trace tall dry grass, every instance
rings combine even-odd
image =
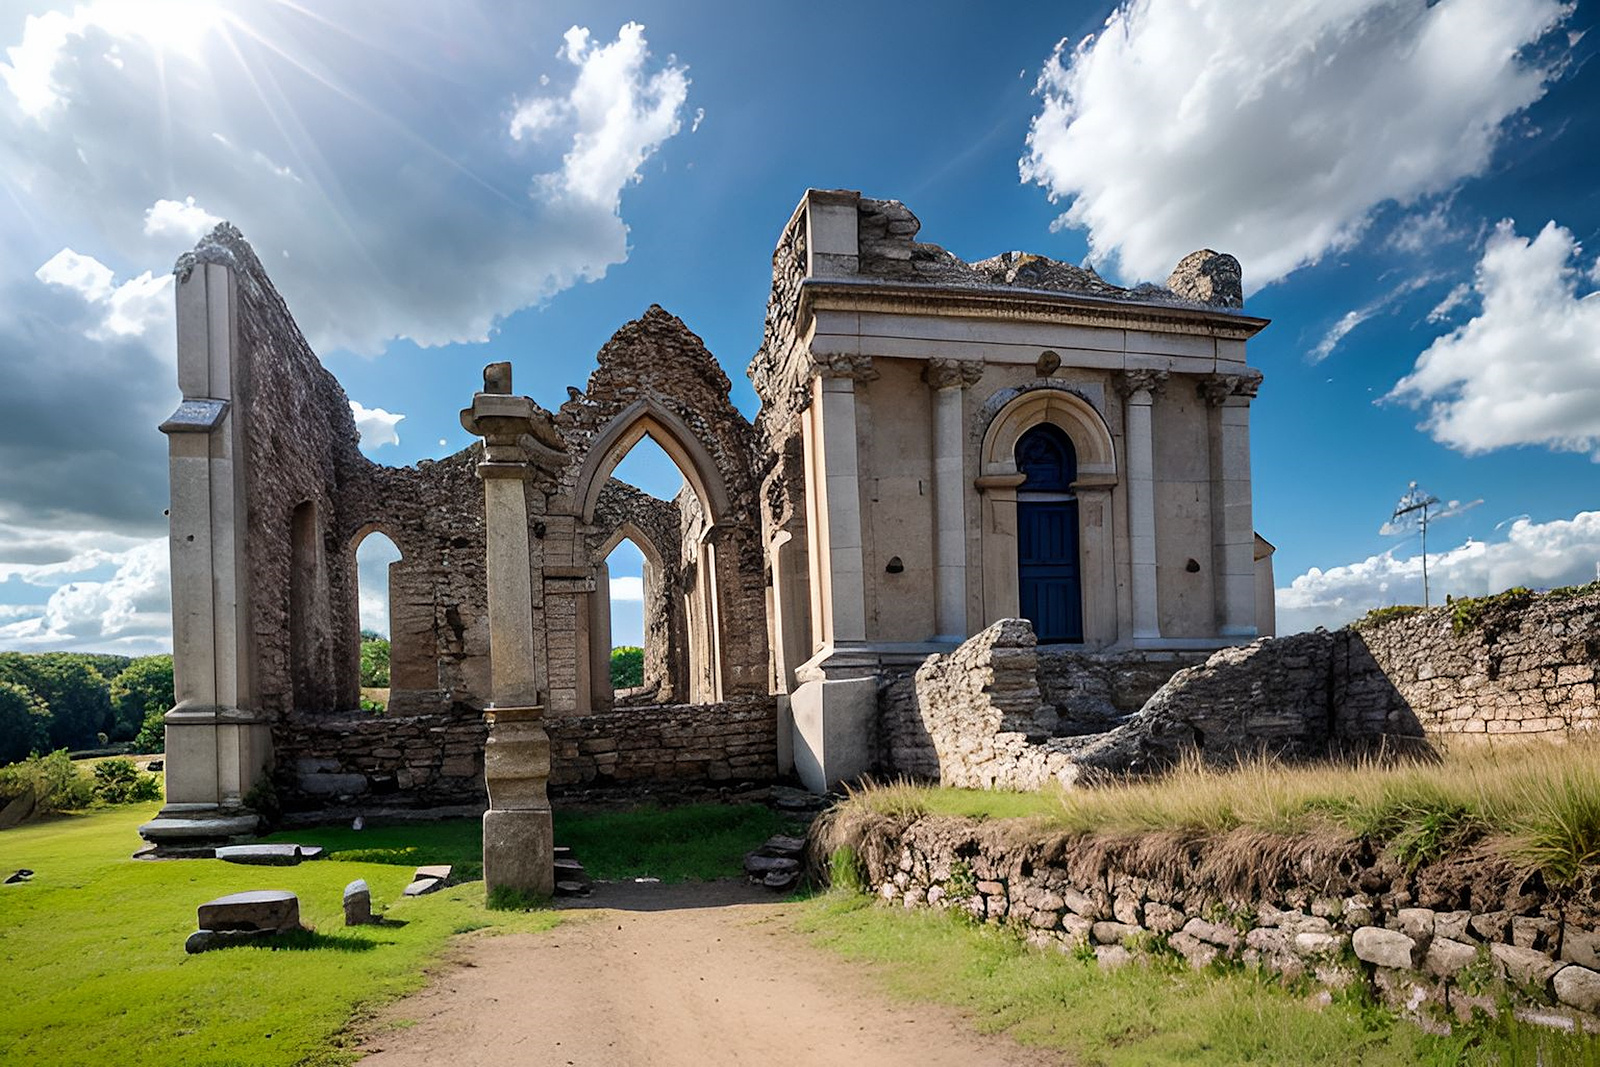
[[[882,815],[961,814],[994,818],[1033,816],[1052,828],[1072,833],[1223,835],[1242,828],[1283,835],[1340,833],[1377,842],[1410,867],[1480,842],[1488,842],[1513,860],[1541,872],[1559,885],[1595,875],[1600,864],[1600,742],[1580,741],[1560,745],[1527,743],[1512,746],[1459,748],[1432,760],[1397,757],[1292,765],[1261,757],[1218,769],[1192,757],[1159,777],[1115,780],[1088,787],[1021,793],[946,790],[900,782],[869,785],[853,794],[848,804]]]

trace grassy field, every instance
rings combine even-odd
[[[35,870],[32,881],[0,892],[0,1063],[41,1064],[324,1065],[349,1061],[345,1028],[354,1015],[421,986],[425,968],[452,936],[484,928],[538,930],[557,924],[553,911],[504,912],[485,909],[482,882],[470,882],[416,899],[400,897],[414,866],[450,862],[461,878],[481,877],[480,824],[471,819],[371,827],[357,832],[345,826],[298,830],[271,838],[324,845],[329,859],[286,869],[199,861],[144,862],[129,858],[140,843],[136,830],[158,807],[150,803],[59,817],[0,834],[0,866]],[[557,840],[571,844],[595,878],[654,876],[670,882],[738,875],[743,853],[786,825],[764,806],[702,806],[637,812],[557,813]],[[278,948],[244,947],[187,957],[182,948],[199,904],[218,896],[252,888],[284,888],[300,895],[302,920],[316,931]],[[341,890],[355,878],[365,878],[391,925],[344,927]]]
[[[1600,862],[1600,743],[1529,744],[1448,752],[1435,762],[1337,763],[1291,766],[1266,759],[1219,770],[1193,761],[1158,779],[1114,782],[1094,787],[1026,793],[944,789],[897,783],[868,787],[853,795],[849,804],[884,815],[946,814],[990,818],[1036,818],[1048,829],[1079,833],[1144,833],[1176,830],[1199,835],[1217,835],[1243,827],[1283,834],[1331,833],[1383,842],[1405,863],[1420,863],[1454,849],[1486,841],[1560,885],[1594,875]]]
[[[762,804],[727,805],[703,804],[664,809],[587,812],[558,809],[554,815],[556,844],[569,846],[591,877],[604,880],[653,876],[667,882],[737,877],[742,873],[742,856],[774,833],[798,830]],[[452,863],[461,877],[481,878],[481,823],[476,819],[456,819],[437,822],[373,826],[357,832],[344,825],[275,833],[266,839],[322,844],[334,860],[415,866],[424,863]]]
[[[820,945],[873,965],[878,980],[893,996],[949,1004],[971,1015],[982,1030],[1007,1033],[1023,1044],[1062,1050],[1080,1067],[1156,1067],[1185,1064],[1363,1067],[1587,1067],[1600,1064],[1600,1042],[1510,1022],[1484,1022],[1446,1037],[1428,1035],[1373,1004],[1343,998],[1324,1005],[1241,969],[1194,972],[1183,966],[1131,966],[1104,972],[1092,960],[1032,949],[1008,930],[960,921],[953,913],[874,906],[867,896],[837,890],[804,903],[794,925]]]
[[[497,913],[484,909],[482,884],[459,885],[422,898],[400,900],[410,869],[368,862],[313,862],[290,868],[263,868],[202,861],[144,862],[128,858],[139,843],[135,827],[155,814],[154,804],[55,819],[0,834],[0,866],[35,870],[30,883],[0,889],[0,1064],[224,1065],[335,1064],[351,1059],[340,1036],[355,1013],[421,986],[425,968],[452,935],[486,927],[531,930],[552,927],[559,919],[551,912]],[[289,948],[244,947],[186,957],[183,940],[195,926],[195,906],[217,896],[253,888],[291,889],[300,897],[302,920],[317,930]],[[342,916],[342,889],[354,878],[366,878],[390,925],[345,928]]]

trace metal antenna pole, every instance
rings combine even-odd
[[[1420,530],[1422,561],[1422,574],[1424,582],[1424,608],[1431,607],[1427,563],[1428,563],[1426,538],[1428,523],[1428,513],[1426,504],[1424,504],[1420,514]]]

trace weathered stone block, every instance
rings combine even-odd
[[[372,921],[370,888],[364,879],[357,879],[346,886],[343,895],[343,909],[347,926],[367,924]]]
[[[1581,1011],[1600,1014],[1600,973],[1588,968],[1576,965],[1567,965],[1554,974],[1552,984],[1555,995],[1562,1003]]]
[[[1412,969],[1418,964],[1420,952],[1417,941],[1404,933],[1368,926],[1356,930],[1352,937],[1352,948],[1358,958],[1376,966],[1394,969]]]
[[[1552,978],[1560,966],[1545,953],[1535,949],[1501,943],[1494,943],[1489,946],[1492,956],[1502,967],[1507,979],[1521,986],[1546,991]]]
[[[291,892],[263,890],[231,894],[200,905],[197,911],[197,924],[201,930],[220,931],[279,931],[297,929],[299,925],[299,904],[297,895]]]

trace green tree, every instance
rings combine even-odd
[[[172,655],[154,655],[133,660],[110,682],[110,696],[114,719],[111,737],[115,740],[133,740],[152,715],[164,715],[175,703]]]
[[[47,704],[50,715],[50,745],[54,748],[88,748],[97,744],[96,734],[111,725],[112,715],[109,684],[86,655],[67,653],[24,654],[20,653],[0,653],[0,678],[29,690]]]
[[[164,711],[152,711],[146,718],[134,740],[134,750],[142,754],[159,753],[164,751]]]
[[[612,685],[614,689],[634,688],[643,685],[643,649],[635,646],[621,646],[613,649],[611,654],[610,669]]]
[[[364,631],[360,649],[360,683],[362,687],[373,688],[387,688],[390,684],[390,641],[377,635],[367,636],[368,631]]]
[[[29,690],[12,682],[0,681],[0,764],[8,764],[23,760],[33,753],[47,751],[49,744],[50,713],[45,703]]]

